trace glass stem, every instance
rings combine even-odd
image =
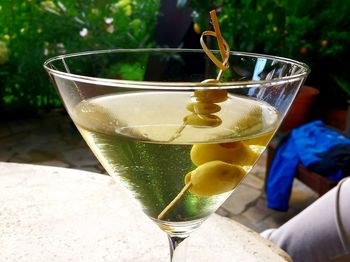
[[[169,244],[170,250],[170,262],[184,262],[186,261],[187,245],[187,241],[183,241],[188,237],[173,237],[168,235]]]

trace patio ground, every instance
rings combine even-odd
[[[67,116],[61,112],[55,112],[48,114],[44,114],[32,119],[9,121],[2,121],[0,128],[0,161],[7,162],[27,163],[45,165],[73,168],[101,173],[104,173],[103,169],[92,154],[75,127]],[[245,225],[258,232],[268,228],[278,227],[285,222],[297,214],[317,199],[317,194],[295,179],[290,202],[290,208],[288,212],[277,212],[266,207],[266,197],[264,191],[264,181],[266,156],[263,155],[253,170],[231,196],[217,211],[219,215],[231,218]]]

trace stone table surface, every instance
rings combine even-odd
[[[169,252],[166,234],[161,231],[152,221],[148,219],[120,187],[108,176],[90,172],[56,167],[0,162],[0,247],[1,261],[17,262],[66,261],[84,262],[97,261],[169,261]],[[280,249],[253,231],[230,219],[213,214],[203,224],[188,240],[187,253],[187,261],[223,261],[291,261],[288,255]]]

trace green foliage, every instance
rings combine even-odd
[[[216,8],[221,30],[225,38],[229,43],[232,50],[263,53],[291,58],[308,63],[312,70],[309,81],[313,84],[326,92],[337,84],[332,74],[350,83],[350,61],[344,58],[349,57],[350,35],[350,21],[349,17],[350,11],[350,1],[332,0],[216,0],[192,0],[187,2],[195,10],[194,22],[201,23],[201,28],[208,28],[209,11]]]
[[[347,81],[346,80],[335,77],[334,78],[334,79],[338,85],[348,96],[349,98],[350,96],[350,83]]]
[[[137,81],[141,81],[144,79],[145,69],[144,64],[139,62],[138,62],[130,64],[130,63],[121,64],[117,64],[113,66],[110,66],[109,70],[107,73],[106,77],[110,78],[114,78],[116,77],[120,79]]]
[[[89,50],[117,48],[129,48],[150,47],[154,45],[153,37],[159,4],[159,0],[144,1],[140,0],[50,0],[9,0],[0,2],[0,110],[48,108],[58,106],[60,102],[42,66],[43,62],[50,57],[61,54]]]

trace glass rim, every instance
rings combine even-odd
[[[46,60],[43,65],[47,72],[64,79],[85,83],[99,85],[120,87],[142,89],[163,89],[165,88],[170,90],[174,89],[189,90],[206,88],[204,89],[229,88],[249,88],[253,87],[277,85],[299,81],[310,73],[310,68],[307,64],[288,58],[277,56],[262,54],[246,52],[230,51],[230,55],[268,59],[295,65],[299,66],[302,70],[302,72],[294,75],[275,78],[267,80],[254,80],[232,81],[214,83],[212,82],[204,84],[200,82],[179,82],[130,80],[126,80],[106,78],[87,76],[65,72],[56,69],[49,66],[53,61],[62,60],[65,65],[64,58],[110,53],[122,53],[153,52],[195,53],[205,53],[202,49],[163,48],[137,48],[135,49],[109,49],[89,51],[77,52],[55,56]],[[214,52],[220,52],[217,50],[212,50]]]

